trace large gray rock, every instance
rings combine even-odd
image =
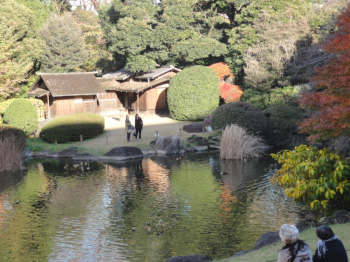
[[[210,256],[200,255],[192,255],[188,256],[176,256],[168,259],[164,262],[208,262],[212,261],[212,258],[208,257]]]
[[[199,123],[194,123],[192,124],[184,125],[183,128],[184,131],[188,133],[199,133],[203,132],[203,124]]]
[[[61,151],[57,152],[51,153],[48,154],[47,157],[56,158],[73,158],[77,153],[78,148],[76,147],[70,147],[72,148],[65,149]]]
[[[117,147],[115,148],[114,148],[104,155],[99,158],[102,160],[104,160],[121,161],[130,159],[141,158],[144,156],[141,150],[141,149],[134,147]]]
[[[275,231],[277,232],[269,232],[262,235],[257,241],[254,247],[254,249],[258,249],[264,246],[269,245],[276,242],[280,240],[279,233],[279,231]]]
[[[174,136],[159,136],[154,147],[158,155],[159,154],[171,154],[184,153],[184,151],[181,140],[180,139],[178,136],[174,135]]]

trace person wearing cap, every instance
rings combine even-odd
[[[322,225],[316,228],[316,234],[319,239],[315,253],[313,257],[313,262],[348,262],[347,254],[343,244],[337,237],[329,226]]]
[[[279,252],[278,258],[278,262],[312,262],[312,256],[311,251],[308,245],[303,241],[299,239],[299,231],[295,225],[289,224],[285,224],[280,227],[279,235],[283,243],[285,244]]]

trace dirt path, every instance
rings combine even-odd
[[[191,123],[189,122],[181,122],[171,119],[168,117],[163,117],[155,115],[141,115],[144,124],[142,132],[142,137],[141,141],[137,140],[133,140],[133,135],[130,142],[127,141],[125,130],[125,116],[111,116],[105,117],[105,129],[104,133],[97,137],[79,143],[79,146],[94,154],[102,155],[115,147],[126,146],[130,146],[142,148],[149,148],[150,142],[154,140],[156,131],[158,131],[160,136],[179,135],[183,139],[187,138],[193,135],[182,131],[183,125]],[[130,116],[131,123],[134,124],[134,116]]]

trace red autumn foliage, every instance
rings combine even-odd
[[[209,66],[209,68],[213,69],[217,74],[220,80],[224,80],[228,79],[231,81],[233,81],[234,77],[234,74],[232,73],[230,68],[227,63],[221,62],[217,63],[216,63]]]
[[[221,97],[225,102],[226,103],[240,101],[240,99],[243,93],[242,89],[239,86],[231,84],[224,83],[220,83],[220,95]]]
[[[311,141],[327,139],[331,137],[336,137],[350,134],[350,25],[350,4],[347,8],[338,18],[337,23],[338,29],[330,39],[325,44],[323,48],[335,56],[329,60],[327,64],[316,69],[316,75],[312,80],[317,89],[315,92],[306,94],[302,97],[300,104],[302,108],[316,110],[316,112],[300,124],[299,128],[304,132],[310,134],[309,138]]]

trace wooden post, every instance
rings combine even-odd
[[[47,99],[47,109],[46,107],[47,115],[47,119],[50,119],[50,113],[49,98],[49,94],[46,95]]]
[[[137,91],[136,96],[137,94],[136,105],[136,113],[139,114],[139,94]]]
[[[108,134],[106,137],[106,145],[108,145]]]
[[[129,104],[128,106],[128,94],[126,91],[124,94],[125,103],[125,107],[128,111]]]
[[[83,142],[83,135],[80,135],[80,142]]]

